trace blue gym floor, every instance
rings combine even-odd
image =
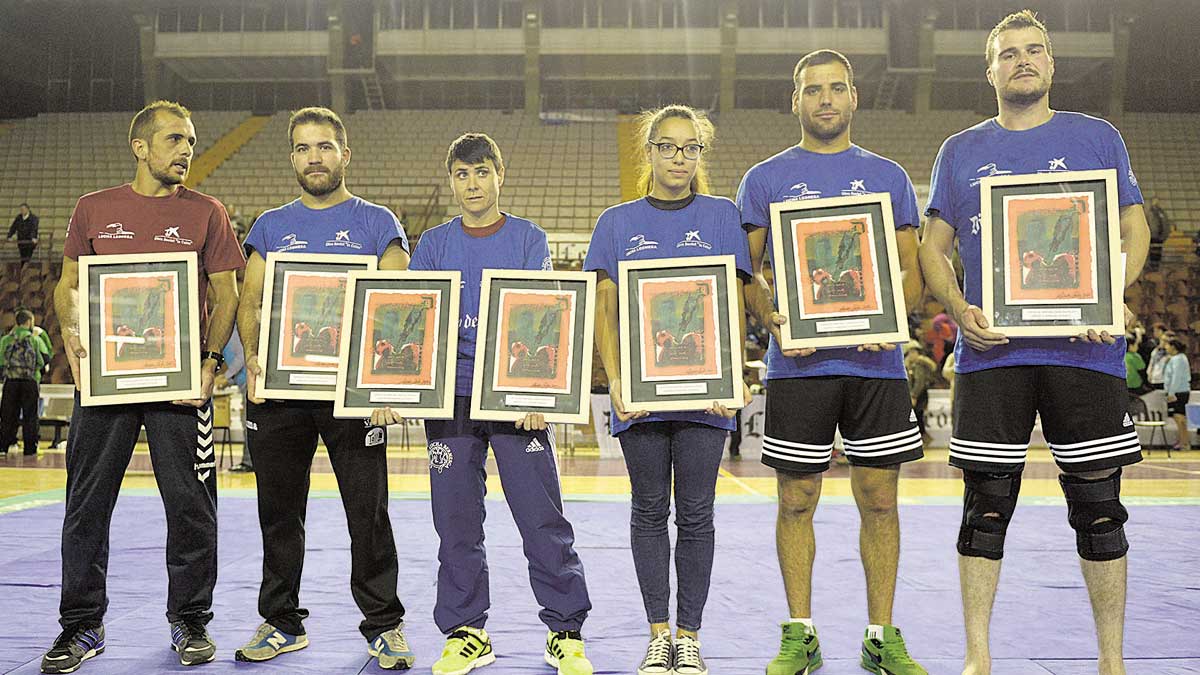
[[[211,631],[219,647],[218,660],[199,669],[182,668],[170,650],[165,618],[164,519],[160,499],[144,494],[124,494],[113,520],[106,653],[84,664],[83,673],[377,673],[355,628],[360,617],[348,591],[349,544],[339,500],[313,498],[308,514],[308,547],[301,602],[313,612],[307,623],[311,647],[262,664],[235,663],[233,653],[261,621],[255,611],[261,563],[261,540],[252,496],[221,496],[220,567]],[[994,675],[1079,675],[1096,672],[1092,620],[1063,506],[1021,504],[1011,529],[993,624]],[[1200,673],[1200,505],[1132,506],[1128,531],[1131,544],[1126,656],[1130,675]],[[703,652],[713,675],[760,674],[777,646],[778,621],[787,615],[774,549],[774,504],[721,499],[718,505],[716,566],[702,634]],[[903,538],[895,616],[914,656],[934,674],[959,673],[963,643],[954,542],[961,510],[953,505],[905,505],[901,511]],[[40,656],[57,634],[62,504],[52,501],[0,514],[0,672],[37,673]],[[588,575],[594,610],[583,630],[597,674],[630,674],[640,658],[648,634],[629,550],[626,501],[571,501],[566,505]],[[818,508],[814,611],[826,661],[822,675],[861,673],[856,655],[865,620],[864,582],[857,551],[857,512],[842,499]],[[546,630],[539,624],[516,529],[503,501],[489,500],[488,538],[494,607],[488,624],[499,659],[481,674],[552,674],[540,657]],[[408,610],[407,634],[419,658],[413,672],[428,672],[443,643],[431,619],[436,567],[436,542],[427,499],[396,498],[391,507],[401,566],[400,595]]]

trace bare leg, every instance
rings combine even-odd
[[[1088,591],[1096,627],[1099,652],[1098,673],[1102,675],[1124,675],[1125,671],[1123,660],[1123,643],[1127,580],[1127,556],[1111,561],[1092,561],[1080,559],[1081,569]],[[1110,470],[1072,474],[1090,481],[1108,477],[1116,472]],[[1102,517],[1097,523],[1110,520]]]
[[[899,466],[884,467],[851,467],[851,486],[860,514],[861,521],[859,546],[866,580],[868,618],[870,624],[891,625],[900,547],[900,536],[897,500]]]
[[[959,554],[960,584],[966,633],[966,654],[964,662],[963,675],[990,675],[989,627],[992,609],[997,589],[1002,561]]]
[[[811,588],[812,570],[815,553],[815,542],[813,528],[813,517],[820,495],[822,480],[822,474],[800,474],[777,471],[778,496],[779,500],[776,533],[777,551],[791,618],[811,618]]]
[[[1187,418],[1183,415],[1172,415],[1177,427],[1177,445],[1183,450],[1190,450],[1190,435],[1187,423]]]

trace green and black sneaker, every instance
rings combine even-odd
[[[913,660],[907,651],[904,640],[899,629],[889,625],[883,625],[883,639],[864,636],[861,657],[861,666],[866,670],[877,675],[928,675],[927,670]]]
[[[782,623],[782,637],[779,653],[767,666],[766,671],[767,675],[809,675],[819,669],[823,663],[816,631],[801,623]]]

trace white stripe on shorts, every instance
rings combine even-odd
[[[915,448],[920,448],[922,444],[919,428],[914,427],[909,430],[896,434],[868,439],[854,440],[844,439],[845,453],[849,455],[866,457],[871,456],[882,456],[906,452]]]
[[[1050,444],[1051,452],[1057,461],[1065,463],[1078,463],[1098,460],[1121,455],[1140,452],[1141,448],[1140,441],[1136,432],[1130,432],[1122,435],[1080,443],[1058,445]]]
[[[781,460],[791,462],[815,464],[821,464],[829,462],[831,459],[832,453],[827,454],[822,457],[812,457],[783,454],[773,450],[769,447],[765,445],[761,449],[762,455]]]
[[[968,461],[1007,464],[1020,464],[1024,462],[1028,451],[1028,444],[1006,444],[967,440],[951,437],[949,455]]]

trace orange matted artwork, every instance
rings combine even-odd
[[[283,314],[277,346],[277,369],[282,370],[325,371],[333,372],[337,370],[341,323],[347,278],[347,272],[284,271],[282,310]]]
[[[576,294],[569,291],[501,288],[499,292],[497,307],[488,311],[498,312],[500,319],[500,332],[495,347],[493,386],[494,391],[550,393],[570,393],[573,362],[572,339],[576,316]]]
[[[718,286],[716,276],[668,277],[638,280],[638,297],[641,310],[640,331],[642,380],[657,381],[688,379],[715,379],[721,377],[720,341],[716,331]]]
[[[106,274],[100,276],[100,319],[103,349],[101,372],[102,376],[177,372],[181,370],[179,319],[179,274],[174,271]]]
[[[883,314],[872,219],[870,212],[829,218],[797,219],[790,224],[798,281],[801,292],[800,314],[803,319]]]
[[[1006,196],[1003,201],[1004,219],[1005,301],[1009,305],[1071,303],[1093,304],[1099,301],[1098,294],[1094,195],[1088,192]]]
[[[435,389],[434,368],[439,358],[439,316],[443,294],[437,290],[367,289],[365,299],[359,345],[360,359],[357,382],[357,387],[419,389]]]

